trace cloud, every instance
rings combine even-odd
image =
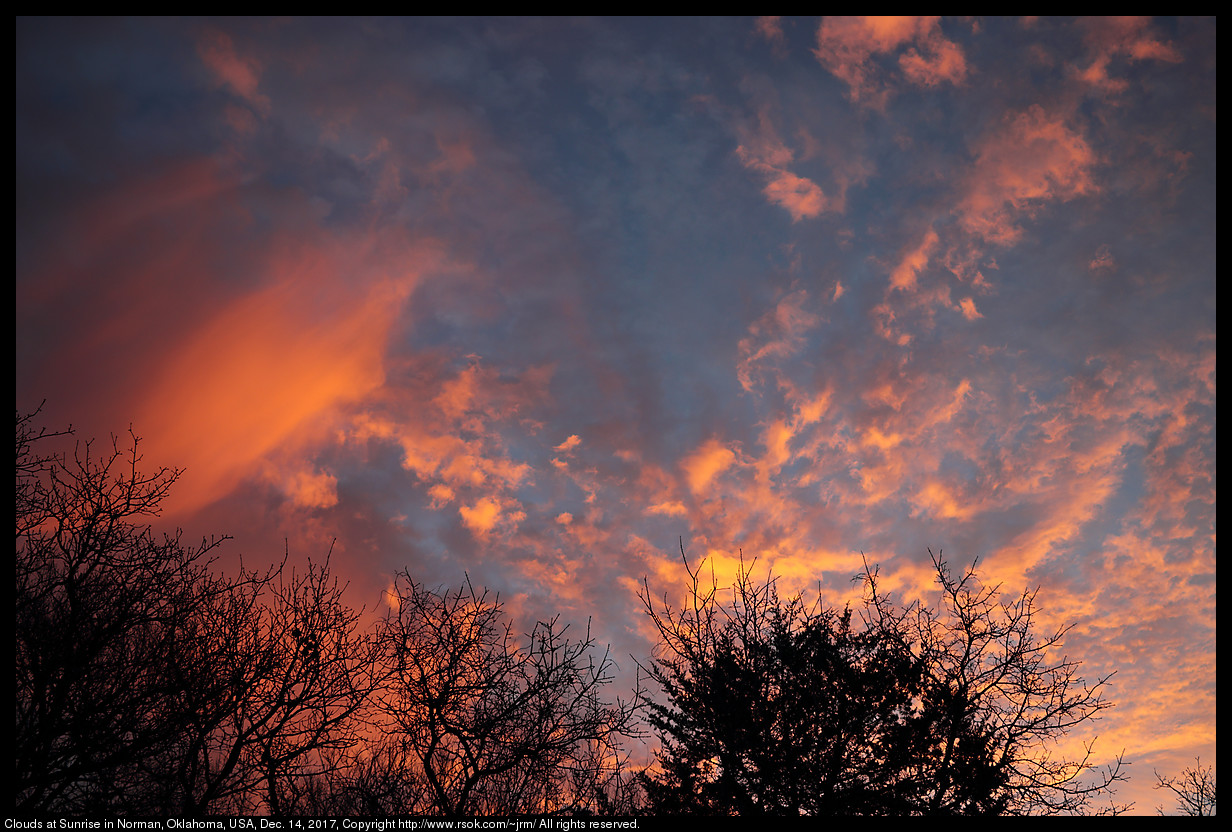
[[[907,79],[918,86],[931,87],[944,83],[959,84],[965,79],[967,72],[965,57],[961,49],[953,42],[940,37],[934,32],[925,40],[924,51],[913,48],[908,50],[900,59],[900,65]]]
[[[301,465],[297,470],[270,470],[270,477],[296,507],[304,509],[324,509],[334,507],[338,501],[336,476],[325,471],[316,471]]]
[[[736,454],[715,437],[708,440],[690,455],[682,460],[681,465],[684,470],[690,490],[695,494],[701,494],[710,486],[714,478],[734,465],[737,461]]]
[[[1178,63],[1182,61],[1182,55],[1173,45],[1158,38],[1153,32],[1150,18],[1129,16],[1109,16],[1085,19],[1084,23],[1090,63],[1086,67],[1077,69],[1077,76],[1092,88],[1107,95],[1123,94],[1129,87],[1129,81],[1112,75],[1112,67],[1117,58],[1122,58],[1131,63],[1150,60]]]
[[[401,466],[422,482],[443,486],[435,495],[471,493],[504,495],[531,479],[532,467],[509,456],[501,432],[506,424],[516,424],[524,406],[541,400],[551,372],[528,370],[514,383],[503,383],[495,369],[473,361],[464,369],[455,372],[430,355],[410,360],[380,391],[374,390],[347,420],[347,441],[357,443],[374,439],[395,444],[401,449]]]
[[[782,48],[786,42],[782,26],[782,18],[778,16],[760,16],[755,20],[754,27],[755,32],[776,48]]]
[[[207,27],[200,34],[197,45],[198,55],[213,75],[219,85],[226,86],[259,113],[268,114],[270,107],[270,99],[259,91],[259,86],[262,69],[260,61],[250,56],[240,56],[231,37],[217,28]]]
[[[917,276],[927,265],[939,242],[939,237],[936,231],[930,228],[925,234],[919,245],[905,256],[891,273],[890,282],[890,289],[909,291],[915,289],[917,284]]]
[[[802,289],[795,289],[780,299],[773,308],[750,325],[748,334],[738,342],[739,362],[737,366],[737,377],[742,387],[747,391],[753,390],[756,375],[760,373],[762,365],[773,359],[784,359],[796,353],[802,348],[806,334],[820,323],[821,317],[808,309],[809,301],[808,292]]]
[[[431,255],[426,258],[413,251],[401,252],[392,270],[368,242],[325,238],[272,248],[261,287],[224,304],[216,314],[165,348],[165,356],[142,393],[136,420],[150,436],[150,452],[163,459],[177,459],[189,472],[174,494],[171,508],[190,509],[222,496],[272,452],[329,427],[341,406],[362,400],[383,384],[385,343],[402,305]]]
[[[768,116],[763,113],[755,130],[745,132],[744,139],[736,151],[737,156],[746,167],[759,173],[765,178],[764,192],[769,201],[784,208],[791,214],[793,222],[816,217],[825,211],[839,209],[825,195],[817,184],[790,171],[787,166],[793,162],[794,154],[780,139]]]
[[[568,438],[558,445],[554,447],[555,452],[567,453],[577,448],[581,443],[580,437],[575,434],[571,434]]]
[[[789,171],[767,167],[762,171],[768,174],[765,192],[769,200],[788,210],[794,221],[819,216],[826,208],[826,198],[818,185],[810,180],[796,175]],[[754,163],[751,167],[760,167]]]
[[[889,281],[880,303],[871,309],[873,329],[884,339],[900,346],[911,344],[917,337],[932,331],[937,325],[937,316],[943,309],[958,314],[967,322],[983,318],[972,296],[955,298],[955,291],[989,292],[989,286],[975,264],[984,257],[979,249],[957,235],[959,242],[952,243],[943,251],[941,234],[931,224],[920,237],[919,242],[907,246],[906,251],[890,270]]]
[[[882,109],[895,87],[895,79],[881,57],[897,54],[899,67],[904,78],[913,85],[928,87],[962,83],[967,75],[966,59],[961,48],[942,34],[938,17],[881,16],[869,17],[831,17],[824,18],[818,30],[816,56],[825,68],[847,84],[851,101]]]
[[[1021,220],[1035,215],[1045,203],[1070,200],[1098,191],[1092,175],[1097,158],[1086,139],[1067,124],[1065,119],[1035,104],[1025,111],[1005,117],[1000,128],[989,135],[977,146],[975,162],[965,185],[965,193],[958,206],[958,221],[966,231],[990,243],[1009,245],[1017,241],[1022,233]]]
[[[962,315],[968,320],[975,320],[983,317],[977,308],[972,298],[964,298],[959,301],[959,305]]]
[[[500,502],[493,497],[483,497],[472,506],[462,505],[458,510],[466,526],[479,536],[484,537],[488,536],[495,527],[500,518],[502,512]]]
[[[1114,271],[1117,265],[1115,260],[1108,245],[1104,244],[1099,247],[1094,256],[1088,264],[1088,268],[1094,272],[1105,272]]]
[[[687,517],[689,512],[683,502],[676,500],[649,505],[645,510],[647,514],[681,517]]]

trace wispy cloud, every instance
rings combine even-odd
[[[816,217],[827,210],[834,210],[826,196],[815,182],[795,174],[788,168],[794,158],[793,151],[782,142],[767,115],[763,113],[755,130],[748,131],[744,141],[736,150],[737,156],[745,166],[759,173],[766,181],[763,192],[770,201],[784,208],[791,214],[793,221]]]

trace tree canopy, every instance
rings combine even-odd
[[[1040,635],[1035,631],[1036,593],[1028,590],[1004,602],[998,587],[982,586],[973,566],[956,576],[938,555],[932,559],[940,592],[937,606],[895,604],[881,591],[875,569],[863,572],[864,600],[858,611],[806,604],[799,594],[780,599],[773,576],[759,582],[742,565],[727,601],[684,559],[692,582],[685,603],[676,609],[644,587],[643,602],[661,637],[657,657],[645,668],[664,693],[664,700],[650,702],[650,722],[662,739],[657,766],[642,776],[652,809],[671,813],[802,815],[829,814],[1018,814],[1086,811],[1121,778],[1120,763],[1094,771],[1090,752],[1076,760],[1058,754],[1056,742],[1112,705],[1102,696],[1107,677],[1088,684],[1078,676],[1078,662],[1054,656],[1067,628]]]

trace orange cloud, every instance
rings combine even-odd
[[[942,83],[960,84],[967,74],[967,67],[963,51],[954,43],[941,37],[934,36],[926,40],[922,51],[915,48],[909,49],[900,59],[900,65],[906,77],[918,86],[936,86]]]
[[[330,473],[314,470],[301,464],[290,470],[271,469],[268,477],[277,485],[296,507],[307,509],[319,509],[332,507],[338,502],[336,477]]]
[[[510,379],[472,355],[464,368],[456,369],[443,357],[428,353],[407,357],[389,369],[390,380],[340,416],[343,443],[351,450],[366,449],[372,441],[401,450],[401,464],[425,490],[432,510],[456,506],[458,519],[481,547],[510,546],[522,540],[522,527],[529,514],[519,497],[519,489],[533,482],[536,475],[578,478],[562,460],[549,459],[540,473],[528,462],[513,458],[506,446],[506,433],[512,429],[526,436],[526,411],[546,401],[551,369],[531,366]],[[537,519],[546,519],[562,528],[577,525],[577,513],[554,510],[549,506]]]
[[[1131,61],[1155,60],[1176,63],[1182,61],[1182,56],[1172,44],[1159,40],[1151,31],[1151,18],[1128,16],[1107,16],[1087,19],[1084,23],[1087,29],[1086,39],[1091,53],[1091,63],[1076,72],[1079,78],[1094,88],[1107,94],[1118,94],[1128,89],[1128,81],[1112,76],[1110,67],[1118,57]]]
[[[690,489],[695,494],[699,494],[707,488],[716,477],[736,463],[736,454],[716,438],[712,438],[701,445],[695,452],[684,459],[681,464],[685,472]]]
[[[436,483],[429,488],[428,492],[432,499],[430,507],[434,509],[440,509],[455,499],[456,495],[455,491],[448,486],[442,483]]]
[[[149,453],[179,461],[188,471],[167,508],[194,508],[219,497],[283,444],[325,429],[339,406],[362,399],[385,381],[383,359],[388,332],[425,262],[423,255],[402,251],[391,270],[368,243],[352,244],[328,240],[312,245],[285,246],[272,258],[265,287],[231,302],[178,344],[172,344],[139,404],[137,421],[150,436]],[[291,472],[288,491],[296,494],[298,472]]]
[[[872,17],[826,17],[818,29],[816,56],[825,68],[848,85],[850,100],[879,108],[883,106],[891,91],[892,83],[878,61],[877,57],[901,51],[898,62],[903,75],[911,83],[921,86],[934,86],[944,83],[959,84],[965,79],[967,72],[965,56],[959,46],[942,35],[938,17],[876,16]]]
[[[646,508],[646,513],[654,515],[677,516],[688,516],[688,509],[682,502],[675,500],[673,501],[667,501],[651,505]]]
[[[891,273],[890,288],[897,290],[914,290],[917,283],[917,276],[926,266],[938,244],[939,238],[935,230],[930,228],[919,245],[914,250],[907,254]]]
[[[770,201],[783,207],[791,214],[793,221],[816,217],[826,210],[827,202],[821,188],[809,179],[795,175],[789,171],[767,168],[768,180],[764,190]]]
[[[975,320],[983,317],[976,307],[973,299],[968,297],[960,300],[959,305],[960,310],[964,317],[969,320]]]
[[[808,294],[806,290],[796,289],[780,299],[773,308],[750,326],[748,335],[739,341],[738,348],[740,357],[736,375],[744,390],[751,391],[754,385],[754,376],[759,372],[762,365],[773,360],[785,358],[798,352],[803,347],[805,334],[821,322],[819,315],[807,310]]]
[[[736,152],[738,157],[746,167],[759,173],[767,180],[763,191],[771,202],[784,208],[790,213],[794,222],[818,216],[825,211],[837,209],[828,199],[817,184],[788,170],[787,166],[792,163],[795,154],[780,139],[767,115],[762,113],[757,130],[747,132]]]
[[[961,283],[969,283],[971,289],[986,291],[991,288],[976,265],[983,255],[967,241],[952,245],[942,253],[942,238],[931,223],[917,244],[910,248],[890,270],[890,278],[881,303],[872,309],[875,332],[887,340],[902,347],[910,344],[921,331],[926,332],[934,328],[938,311],[949,310],[970,321],[983,318],[972,296],[954,299],[955,279]],[[996,264],[989,260],[985,264],[994,268]]]
[[[581,442],[580,437],[574,434],[553,448],[558,452],[567,453],[575,449]]]
[[[487,536],[495,527],[501,516],[502,511],[499,501],[491,497],[483,497],[474,506],[460,505],[459,512],[465,525],[473,531],[477,536]]]
[[[974,167],[958,209],[959,221],[965,230],[990,242],[1003,245],[1013,244],[1021,235],[1020,218],[1032,216],[1045,203],[1056,200],[1067,201],[1098,190],[1090,175],[1097,159],[1083,136],[1068,127],[1063,118],[1049,113],[1039,106],[1033,106],[1028,110],[1007,119],[1000,130],[991,135],[979,146]]]

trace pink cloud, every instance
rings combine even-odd
[[[1106,244],[1100,246],[1087,266],[1091,271],[1100,272],[1112,271],[1116,269],[1117,265],[1115,260],[1111,253],[1110,249]]]
[[[1098,191],[1091,174],[1096,162],[1095,154],[1081,134],[1068,126],[1064,118],[1049,113],[1039,106],[1033,106],[1026,111],[1006,118],[1001,128],[987,137],[977,148],[975,163],[958,208],[959,222],[965,230],[989,242],[1004,245],[1013,244],[1021,234],[1020,219],[1034,215],[1044,204],[1054,201],[1067,201]]]
[[[1078,77],[1094,88],[1107,94],[1123,93],[1128,87],[1128,81],[1113,76],[1111,67],[1119,57],[1131,62],[1153,60],[1175,63],[1182,61],[1182,56],[1174,46],[1157,38],[1151,30],[1151,18],[1127,16],[1088,18],[1084,23],[1087,29],[1086,41],[1090,50],[1090,62],[1085,68],[1077,70]]]
[[[935,230],[929,228],[920,244],[905,256],[891,273],[890,285],[891,289],[910,291],[916,288],[918,274],[926,267],[928,262],[939,243],[939,237]]]
[[[882,108],[893,89],[895,78],[879,59],[899,51],[898,64],[904,77],[912,84],[929,87],[944,83],[959,84],[965,79],[967,72],[966,60],[961,48],[942,34],[938,17],[826,17],[818,31],[816,56],[825,68],[848,85],[851,101]]]
[[[767,180],[763,190],[769,201],[786,209],[791,215],[794,222],[818,216],[823,212],[841,207],[833,205],[817,184],[790,171],[788,167],[794,160],[794,152],[781,141],[767,114],[763,113],[755,130],[745,131],[744,139],[737,149],[737,156],[746,167],[761,174]]]
[[[270,100],[258,90],[262,68],[259,61],[250,56],[240,56],[230,36],[218,29],[206,28],[198,38],[198,55],[220,85],[227,87],[260,113],[268,113]]]
[[[761,16],[756,19],[754,26],[756,32],[772,44],[777,46],[783,44],[784,40],[784,35],[782,27],[782,20],[781,16]]]

